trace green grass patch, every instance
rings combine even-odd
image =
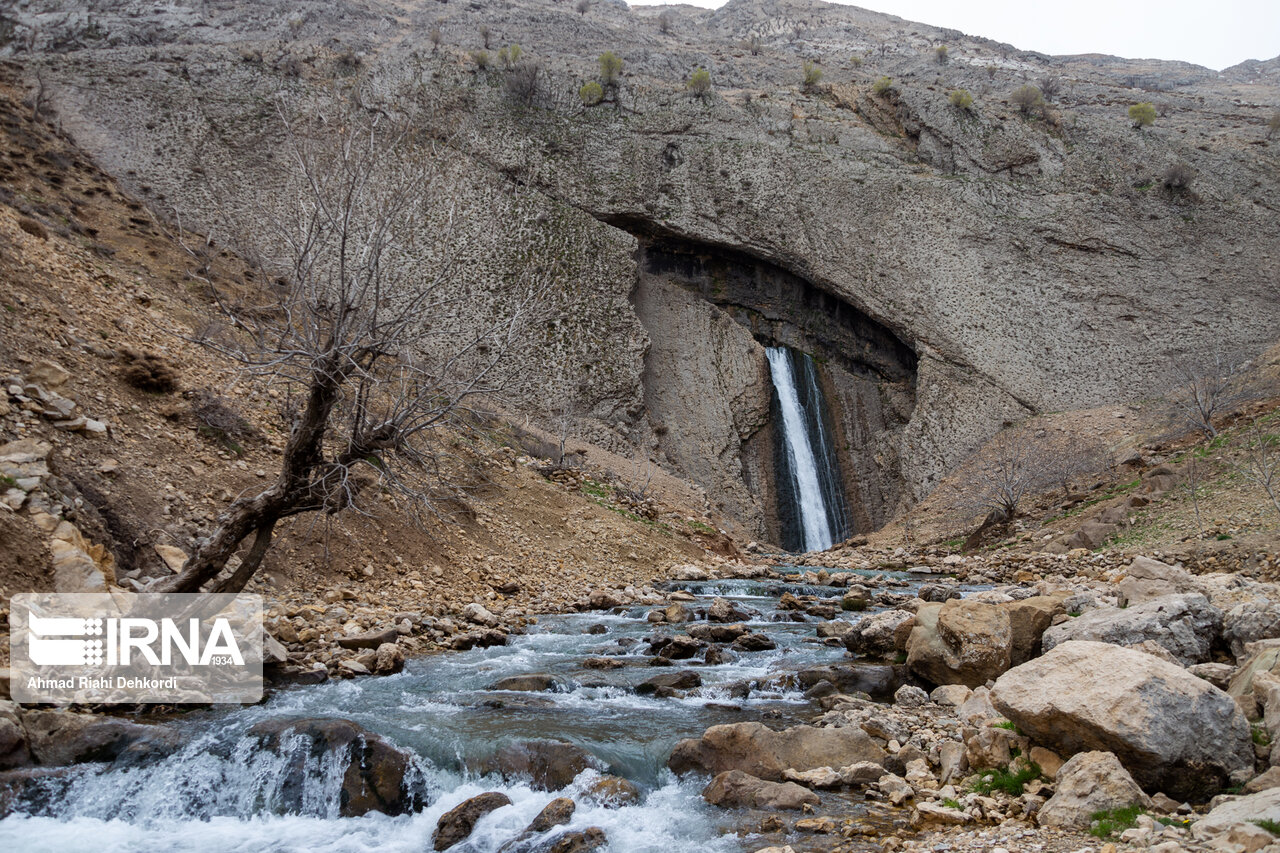
[[[689,520],[685,523],[693,530],[708,534],[715,534],[716,530],[713,526],[697,520]]]
[[[1258,819],[1251,822],[1273,835],[1280,836],[1280,822],[1268,819]]]
[[[971,791],[985,796],[997,791],[1003,792],[1015,797],[1020,796],[1023,792],[1026,784],[1041,776],[1041,768],[1032,761],[1014,772],[1007,769],[993,769],[980,771],[979,778],[972,786]]]
[[[17,482],[15,478],[7,475],[0,475],[0,486],[11,488],[16,488]]]
[[[1265,746],[1270,745],[1271,741],[1268,733],[1262,725],[1255,724],[1251,726],[1251,737],[1254,744]]]
[[[961,810],[961,804],[956,800],[952,798],[945,798],[942,802],[944,807],[957,810]]]
[[[608,486],[588,479],[584,479],[581,488],[582,492],[593,497],[604,499],[609,499],[612,495],[612,489]]]
[[[1091,815],[1091,824],[1089,832],[1093,836],[1104,839],[1120,833],[1135,826],[1138,816],[1143,813],[1142,807],[1136,803],[1129,806],[1121,808],[1096,812]]]
[[[1016,724],[1010,720],[1002,720],[993,724],[993,727],[999,728],[1015,732],[1020,734],[1021,733]]]

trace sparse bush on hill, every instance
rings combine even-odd
[[[149,351],[125,350],[123,354],[126,364],[122,371],[122,378],[130,385],[141,390],[156,393],[168,393],[177,389],[180,373],[164,356]]]
[[[754,56],[758,56],[761,52],[763,48],[763,43],[759,36],[751,36],[746,43],[746,49]]]
[[[1133,123],[1133,127],[1140,129],[1150,125],[1154,122],[1157,116],[1156,110],[1153,104],[1149,102],[1143,102],[1129,107],[1128,112],[1128,116]]]
[[[1165,170],[1162,176],[1162,182],[1165,187],[1171,190],[1186,190],[1195,178],[1196,172],[1189,164],[1180,161],[1172,164]]]
[[[432,50],[433,54],[437,52],[443,40],[442,29],[438,26],[433,26],[429,33],[429,40],[432,45]]]
[[[865,62],[863,56],[856,54],[850,57],[849,62],[853,68],[861,68]]]
[[[519,44],[511,44],[499,49],[497,56],[500,64],[506,69],[512,69],[519,61],[523,52]]]
[[[669,34],[673,28],[674,17],[669,10],[665,10],[659,14],[658,19],[659,30],[664,34]]]
[[[884,95],[892,90],[893,86],[893,82],[891,78],[887,76],[882,76],[872,85],[872,90],[875,95],[880,96]]]
[[[579,14],[580,16],[584,16],[590,10],[591,6],[590,0],[578,0],[575,9]]]
[[[515,100],[525,104],[530,104],[536,99],[538,82],[541,71],[541,66],[533,62],[525,61],[516,65],[506,72],[504,76],[504,88],[508,96]]]
[[[490,67],[491,61],[491,56],[487,50],[476,50],[471,52],[471,58],[478,70],[486,70]]]
[[[810,90],[820,82],[823,76],[823,71],[821,67],[815,63],[809,60],[805,60],[802,64],[802,75],[803,85],[806,90]]]
[[[479,33],[483,46],[487,51],[491,46],[491,29],[486,25],[482,25],[479,29]]]
[[[582,103],[587,107],[598,105],[603,100],[604,94],[603,89],[600,84],[594,81],[588,81],[579,90],[579,97]]]
[[[949,53],[948,48],[944,45],[939,45],[934,51],[935,62],[939,65],[946,65],[949,60]]]
[[[709,72],[703,68],[699,68],[693,72],[688,81],[687,88],[695,97],[704,98],[710,93],[711,87],[711,78]]]
[[[1029,115],[1037,108],[1043,106],[1044,102],[1041,90],[1036,86],[1028,84],[1015,89],[1010,96],[1011,102],[1018,107],[1022,114]]]
[[[1267,138],[1271,138],[1278,133],[1280,133],[1280,112],[1277,112],[1272,115],[1267,124],[1268,130]]]
[[[1062,85],[1062,79],[1061,75],[1052,72],[1041,77],[1037,82],[1039,88],[1043,97],[1047,101],[1052,101],[1060,94]]]
[[[970,110],[974,102],[972,95],[966,89],[955,89],[950,93],[949,100],[950,105],[962,110]]]
[[[623,61],[613,51],[606,51],[598,57],[601,84],[608,89],[617,86],[623,68]]]

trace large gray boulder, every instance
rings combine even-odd
[[[1205,588],[1186,570],[1143,556],[1137,556],[1125,570],[1125,575],[1117,585],[1119,604],[1124,608],[1169,595],[1188,593],[1205,593]]]
[[[703,797],[711,804],[727,808],[750,808],[774,810],[785,809],[800,810],[806,805],[818,805],[821,799],[806,788],[793,782],[774,782],[763,780],[738,770],[719,773],[703,791]]]
[[[1077,754],[1061,766],[1056,775],[1055,793],[1038,812],[1037,819],[1041,826],[1083,830],[1089,828],[1093,813],[1123,808],[1137,804],[1149,809],[1151,800],[1141,789],[1114,754],[1100,751],[1091,751]]]
[[[870,736],[859,727],[823,728],[802,725],[775,732],[757,721],[712,726],[701,737],[682,740],[676,745],[667,765],[678,774],[693,772],[716,774],[738,769],[758,778],[773,781],[783,781],[786,769],[803,771],[823,767],[842,767],[867,760],[883,765],[886,755]]]
[[[972,688],[983,685],[1008,669],[1012,665],[1013,633],[1008,610],[998,605],[955,598],[942,604],[929,604],[919,607],[907,644],[907,666],[916,674],[934,684],[963,684]]]
[[[1127,608],[1097,608],[1044,631],[1042,646],[1046,652],[1067,641],[1096,641],[1129,647],[1151,640],[1166,649],[1185,666],[1206,661],[1222,627],[1222,614],[1204,595],[1193,593],[1162,596]]]
[[[1229,645],[1233,655],[1238,661],[1249,653],[1246,648],[1249,644],[1264,640],[1280,638],[1280,603],[1274,603],[1266,599],[1257,599],[1237,604],[1225,612],[1222,633],[1224,639]]]
[[[899,626],[913,619],[913,615],[910,611],[894,609],[866,615],[854,624],[854,629],[843,637],[845,645],[850,652],[874,656],[891,656],[895,650],[894,635]]]
[[[1180,667],[1144,653],[1101,642],[1066,641],[1039,658],[1004,673],[990,693],[995,708],[1015,723],[1032,741],[1066,755],[1088,750],[1112,751],[1145,789],[1188,799],[1214,791],[1233,780],[1243,782],[1252,773],[1254,758],[1249,725],[1237,704],[1226,693]]]

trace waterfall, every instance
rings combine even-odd
[[[784,526],[784,546],[803,551],[825,550],[847,534],[847,514],[836,455],[828,436],[824,398],[817,380],[817,370],[810,356],[784,347],[769,347],[766,351],[775,392],[777,414],[781,423],[778,459],[779,514]]]

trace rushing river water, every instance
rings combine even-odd
[[[402,674],[281,690],[260,706],[224,711],[198,711],[173,724],[184,735],[184,748],[157,763],[130,768],[79,765],[33,809],[0,820],[0,851],[232,850],[237,851],[428,851],[438,817],[462,801],[484,791],[503,790],[513,803],[483,818],[471,838],[453,850],[491,853],[516,836],[551,798],[568,794],[579,803],[569,828],[603,827],[613,853],[755,850],[763,839],[735,835],[743,816],[708,806],[699,795],[705,779],[678,779],[664,767],[674,743],[716,724],[766,718],[774,726],[807,721],[816,708],[777,674],[846,659],[843,648],[815,643],[814,621],[779,621],[778,598],[785,592],[839,599],[843,589],[766,580],[733,580],[676,585],[696,595],[689,608],[705,607],[717,596],[759,612],[748,627],[775,640],[776,650],[736,653],[720,666],[677,660],[676,669],[649,667],[643,639],[656,631],[642,606],[618,614],[592,613],[545,617],[527,634],[511,637],[509,645],[412,659]],[[281,814],[271,806],[287,770],[287,759],[255,748],[244,730],[265,719],[333,716],[355,721],[420,756],[418,768],[431,805],[411,816],[337,817],[339,774],[310,767],[301,814]],[[595,804],[582,793],[592,777],[588,770],[565,792],[548,793],[466,770],[504,744],[534,739],[565,740],[583,747],[643,791],[640,804],[610,809]],[[687,668],[698,670],[704,685],[681,699],[638,696],[633,687],[656,674]],[[486,689],[501,677],[549,672],[564,680],[560,692],[521,693]],[[583,668],[587,656],[614,656],[629,665],[608,671]]]

